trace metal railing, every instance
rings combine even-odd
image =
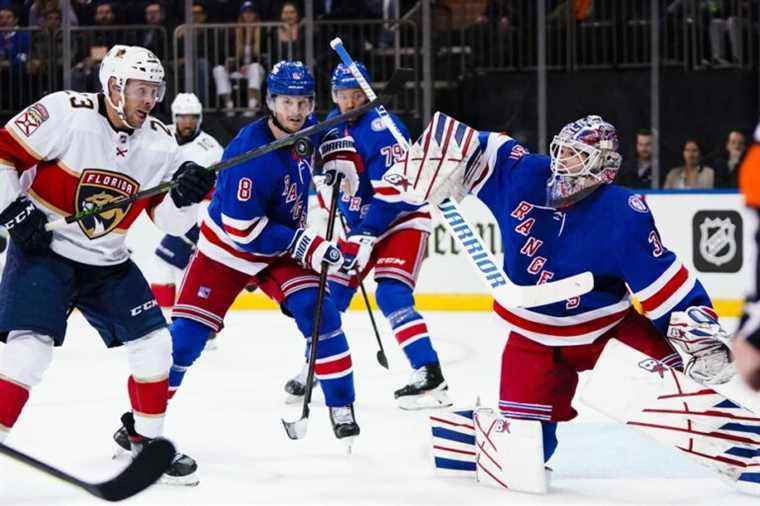
[[[54,35],[37,28],[19,28],[15,29],[0,29],[0,35],[6,43],[0,50],[0,113],[7,114],[14,114],[33,101],[46,94],[59,89],[56,84],[60,82],[61,68],[54,58]]]
[[[234,24],[205,24],[193,26],[192,88],[208,111],[223,111],[230,115],[241,112],[252,117],[261,108],[265,76],[275,63],[284,59],[305,59],[305,26],[303,22],[291,31],[281,23]],[[376,88],[380,91],[398,65],[420,69],[420,55],[417,25],[411,21],[354,20],[350,21],[318,21],[314,23],[314,47],[318,48],[313,62],[304,62],[311,67],[316,83],[316,109],[323,113],[333,107],[329,84],[331,73],[338,61],[329,47],[329,40],[339,35],[355,58],[365,63],[371,71]],[[420,115],[420,89],[418,77],[396,101],[394,109]],[[186,62],[183,39],[190,30],[187,25],[181,25],[174,31],[173,46],[173,67],[175,75],[183,75]],[[180,79],[173,84],[175,93],[186,89]],[[294,38],[288,34],[297,34]]]
[[[545,26],[546,46],[546,64],[548,69],[569,71],[586,69],[639,67],[651,65],[651,32],[653,28],[659,31],[661,61],[665,66],[682,66],[689,69],[754,67],[757,63],[760,21],[758,0],[662,0],[658,2],[659,22],[656,28],[652,26],[651,0],[594,0],[586,11],[577,8],[584,2],[569,0],[552,4],[554,8],[547,9]],[[495,70],[531,70],[537,66],[537,2],[533,0],[520,0],[497,2],[481,0],[466,0],[439,6],[434,19],[438,64],[454,68],[439,72],[456,77],[468,69]]]

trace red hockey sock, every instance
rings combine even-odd
[[[128,382],[128,390],[135,419],[135,430],[141,435],[152,438],[159,436],[162,432],[164,415],[166,411],[168,399],[168,378],[154,382],[141,382],[130,376]]]
[[[6,431],[11,429],[15,423],[29,397],[29,390],[16,383],[0,378],[0,429]]]

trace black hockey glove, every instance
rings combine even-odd
[[[34,254],[46,252],[52,239],[52,232],[46,231],[44,227],[48,220],[44,213],[37,208],[26,196],[21,195],[0,214],[0,224],[6,228],[13,242],[26,254]]]
[[[213,187],[216,181],[216,173],[205,168],[191,161],[187,161],[180,166],[173,176],[173,181],[177,181],[175,185],[169,192],[176,206],[180,208],[201,202]]]

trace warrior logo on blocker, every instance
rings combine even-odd
[[[76,195],[76,212],[85,211],[108,204],[118,198],[131,196],[139,190],[139,184],[134,180],[124,175],[100,169],[85,169],[81,175]],[[79,226],[89,239],[95,239],[107,234],[118,226],[126,216],[133,204],[127,201],[124,205],[97,215],[90,216],[79,221]]]

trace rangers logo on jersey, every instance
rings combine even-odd
[[[138,191],[139,185],[135,180],[125,175],[100,169],[85,169],[81,175],[75,196],[76,212],[84,211],[107,204],[121,197],[129,197]],[[98,215],[91,216],[78,221],[79,225],[85,235],[90,239],[94,239],[104,236],[117,227],[128,213],[133,203],[129,202],[121,206]]]

